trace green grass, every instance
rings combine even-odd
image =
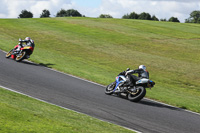
[[[89,18],[73,18],[69,18],[17,19],[0,19],[0,49],[8,51],[16,45],[19,37],[24,38],[28,36],[32,37],[35,41],[36,47],[34,52],[30,59],[32,61],[43,64],[63,72],[75,75],[101,84],[106,85],[113,81],[118,73],[124,70],[128,67],[135,69],[141,64],[146,65],[150,74],[150,79],[156,82],[155,86],[150,92],[148,89],[146,97],[179,107],[188,109],[196,112],[200,112],[200,56],[200,25],[196,24],[162,22],[158,22],[141,20],[111,19]]]
[[[134,132],[129,130],[128,130],[119,126],[109,123],[101,121],[83,114],[78,113],[52,105],[31,98],[23,95],[19,94],[0,88],[0,95],[1,93],[0,100],[0,132],[3,133],[32,133],[92,133],[96,132],[101,133],[123,133]]]

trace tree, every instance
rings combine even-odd
[[[131,14],[130,12],[129,19],[138,19],[139,15],[137,13],[133,12]]]
[[[122,19],[129,19],[129,14],[127,14],[123,16],[122,15]]]
[[[57,11],[56,17],[70,17],[68,16],[75,17],[82,17],[82,16],[77,10],[71,9],[67,10],[61,9],[58,13]]]
[[[65,17],[67,13],[67,11],[63,9],[61,9],[58,13],[57,11],[56,17]]]
[[[132,12],[132,13],[124,15],[122,18],[125,19],[138,19],[138,14],[134,12]]]
[[[143,12],[143,13],[140,14],[138,18],[138,19],[147,20],[151,20],[151,15],[148,13]]]
[[[155,21],[159,21],[159,20],[154,14],[151,19],[151,20]]]
[[[187,21],[184,22],[189,23],[200,23],[200,11],[196,11],[198,10],[194,11],[191,13],[189,18],[185,20]]]
[[[49,10],[44,9],[42,12],[42,15],[41,13],[40,18],[49,17],[50,17],[50,13]]]
[[[111,15],[107,14],[102,14],[98,17],[101,18],[113,18]]]
[[[121,18],[126,19],[136,19],[149,20],[159,21],[159,20],[154,14],[151,18],[151,15],[148,13],[146,13],[144,12],[138,15],[137,13],[133,12],[129,14],[126,14]]]
[[[162,19],[161,17],[160,21],[167,21],[166,18]]]
[[[167,21],[172,22],[179,22],[179,23],[181,22],[177,19],[179,18],[173,17],[172,17]]]
[[[33,14],[30,12],[26,10],[22,10],[21,13],[21,15],[20,13],[18,18],[33,18]]]

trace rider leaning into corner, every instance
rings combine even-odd
[[[129,68],[125,71],[122,72],[118,75],[124,75],[128,78],[127,83],[128,86],[133,87],[135,85],[136,81],[137,81],[142,78],[146,78],[149,79],[149,73],[144,65],[140,65],[138,69],[134,70],[130,70]],[[131,74],[135,74],[133,73],[138,73],[138,77],[134,75]]]
[[[23,41],[22,39],[18,45],[18,46],[14,51],[15,53],[19,53],[21,48],[23,48],[25,46],[30,46],[34,48],[35,46],[34,42],[30,37],[26,37]],[[25,45],[24,45],[21,43],[25,43]]]

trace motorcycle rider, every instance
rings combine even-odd
[[[25,46],[30,46],[34,48],[35,46],[34,41],[29,37],[27,37],[23,40],[19,39],[20,44],[19,42],[18,46],[14,51],[14,53],[19,53],[21,48],[23,48],[24,47],[22,43],[25,43]]]
[[[126,85],[131,87],[131,88],[135,85],[136,81],[137,81],[142,78],[146,78],[149,79],[149,73],[146,68],[146,66],[142,65],[140,65],[138,69],[134,70],[130,70],[129,68],[125,71],[120,73],[120,75],[125,75],[128,80],[127,79]],[[138,77],[134,75],[131,74],[135,74],[133,73],[138,73]]]

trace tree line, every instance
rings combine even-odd
[[[148,20],[159,21],[159,19],[154,15],[152,16],[148,13],[144,12],[140,14],[138,14],[134,12],[132,12],[132,13],[124,15],[122,18],[125,19],[135,19]],[[171,17],[168,21],[173,22],[181,22],[177,19],[179,18],[173,17]],[[167,21],[166,19],[160,19],[160,21]]]
[[[56,17],[84,17],[84,15],[80,14],[77,10],[71,9],[67,10],[61,9],[58,13],[57,11]],[[25,10],[22,10],[21,13],[18,18],[33,18],[33,13],[29,11]],[[40,18],[50,17],[50,15],[51,15],[49,10],[45,9],[42,11],[42,14],[40,14]]]
[[[178,22],[180,22],[178,18],[173,16],[167,20],[168,19],[160,19],[160,20],[154,15],[152,16],[148,13],[144,12],[140,14],[138,14],[134,12],[131,12],[133,13],[123,15],[122,18],[123,19],[139,19],[144,20],[161,21]],[[72,9],[67,10],[63,9],[59,10],[55,16],[56,17],[85,17],[85,15],[83,15],[76,10]],[[191,12],[189,18],[185,20],[185,23],[200,23],[200,11],[194,10],[196,11]],[[33,14],[29,11],[25,10],[22,10],[21,13],[18,18],[33,18]],[[50,17],[50,11],[46,9],[44,9],[40,15],[40,18]],[[114,18],[111,15],[107,14],[102,14],[98,17],[101,18]]]

